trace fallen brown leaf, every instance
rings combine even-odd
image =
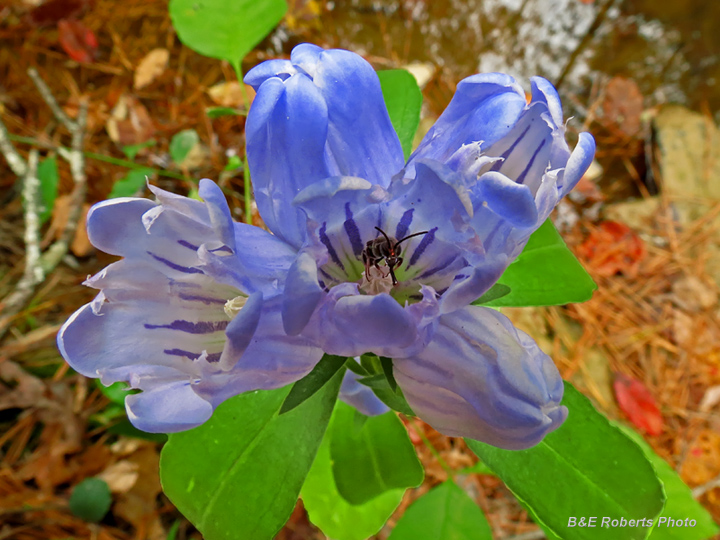
[[[157,48],[152,50],[142,58],[137,67],[134,74],[134,89],[140,89],[149,85],[163,73],[167,67],[169,59],[169,51],[164,48]]]
[[[143,104],[133,97],[125,94],[119,98],[117,103],[113,109],[111,115],[106,124],[106,130],[111,139],[114,142],[122,146],[139,144],[152,138],[155,132],[155,127],[148,111]]]
[[[91,205],[85,203],[83,207],[74,238],[71,244],[70,249],[75,256],[80,257],[84,257],[90,254],[94,249],[88,237],[86,227],[86,218]],[[59,239],[67,221],[70,210],[70,195],[62,195],[56,199],[53,208],[52,219],[50,229],[56,239]]]
[[[211,99],[216,105],[224,107],[232,107],[241,108],[245,106],[245,97],[243,93],[243,89],[237,81],[230,81],[217,84],[209,88],[207,92]],[[244,85],[248,99],[251,104],[255,94],[254,89],[248,85]]]

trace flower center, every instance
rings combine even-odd
[[[224,310],[226,314],[230,319],[234,319],[240,311],[245,305],[248,299],[246,296],[241,295],[227,301],[224,306]]]

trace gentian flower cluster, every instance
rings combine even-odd
[[[563,196],[578,182],[594,156],[594,140],[584,132],[572,153],[566,144],[560,99],[549,81],[534,77],[530,103],[515,79],[499,73],[474,75],[460,82],[452,101],[407,162],[387,113],[377,75],[366,61],[350,52],[306,44],[295,47],[289,60],[266,61],[250,71],[244,80],[258,91],[246,123],[248,157],[259,212],[270,232],[233,221],[221,189],[208,179],[200,182],[201,203],[151,187],[158,201],[130,198],[108,200],[95,205],[87,217],[90,241],[101,250],[124,258],[85,281],[100,294],[69,319],[57,336],[61,352],[75,370],[108,384],[122,380],[143,391],[126,397],[127,412],[134,425],[146,431],[173,432],[205,423],[219,402],[248,390],[277,388],[301,379],[313,369],[324,353],[348,357],[371,353],[392,359],[395,378],[413,412],[436,429],[450,436],[466,436],[508,449],[530,448],[563,422],[568,412],[560,404],[564,385],[551,359],[523,332],[495,309],[469,305],[490,289]],[[340,396],[370,415],[386,408],[348,371]]]

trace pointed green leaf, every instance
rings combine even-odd
[[[208,422],[192,430],[171,435],[161,454],[161,478],[164,491],[181,512],[200,530],[206,540],[234,540],[240,538],[271,540],[288,518],[294,508],[300,490],[322,439],[339,390],[342,375],[339,371],[334,378],[311,398],[287,414],[279,416],[278,411],[290,388],[245,393],[222,403]]]
[[[38,166],[37,171],[37,177],[40,183],[41,206],[40,219],[41,223],[45,223],[51,215],[58,192],[59,175],[58,171],[57,160],[55,157],[49,157],[41,162]]]
[[[122,147],[122,151],[126,156],[130,160],[134,160],[137,154],[142,150],[156,145],[156,141],[154,139],[150,139],[150,140],[140,143],[132,145],[127,145]]]
[[[493,301],[508,295],[511,291],[510,287],[506,285],[500,283],[496,283],[484,294],[480,298],[473,302],[473,305],[481,305],[488,304]]]
[[[394,377],[393,370],[392,359],[385,357],[380,357],[380,362],[382,367],[383,373],[387,380],[387,381],[390,388],[394,393],[397,389],[397,383]]]
[[[481,510],[471,498],[459,487],[451,481],[447,481],[419,498],[407,509],[390,534],[388,540],[493,540],[490,526]]]
[[[177,133],[172,137],[169,148],[170,157],[176,165],[180,165],[188,155],[194,146],[198,144],[200,139],[198,133],[192,129],[187,129]]]
[[[363,416],[353,408],[341,402],[337,403],[334,420],[329,431],[331,457],[333,464],[333,474],[339,493],[351,504],[362,504],[387,491],[398,488],[415,487],[423,481],[424,472],[404,426],[394,413],[390,412],[377,416],[365,418],[363,423],[355,423],[355,415]]]
[[[309,374],[302,379],[296,382],[292,387],[290,392],[280,408],[279,414],[284,414],[298,406],[317,392],[322,387],[343,367],[347,360],[346,357],[335,356],[326,354],[322,358]]]
[[[325,436],[311,469],[302,488],[301,496],[311,522],[321,529],[325,535],[336,540],[364,540],[378,532],[401,502],[405,489],[395,489],[384,492],[371,500],[359,505],[352,505],[343,498],[338,491],[332,472],[329,437]],[[335,419],[334,414],[331,425]]]
[[[422,94],[416,80],[412,74],[402,68],[393,70],[385,70],[377,72],[381,85],[384,99],[391,121],[400,140],[406,160],[411,153],[413,140],[419,125],[422,102]]]
[[[206,109],[206,113],[209,118],[213,119],[218,118],[224,116],[244,116],[248,113],[232,107],[210,107]]]
[[[130,169],[122,179],[116,181],[113,185],[111,192],[107,198],[130,197],[136,195],[147,184],[147,179],[154,174],[154,170],[147,168],[141,168],[137,169]]]
[[[280,22],[287,10],[286,0],[171,0],[169,6],[172,23],[182,43],[200,54],[214,58],[228,60],[232,65],[236,65]]]
[[[508,286],[512,290],[507,295],[489,302],[484,305],[497,307],[535,306],[558,305],[583,302],[589,299],[597,288],[592,279],[566,245],[549,218],[530,238],[522,253],[507,269],[497,283]]]
[[[614,422],[617,427],[637,444],[654,467],[665,488],[667,501],[659,519],[666,518],[663,524],[658,523],[650,535],[650,540],[703,540],[716,537],[720,533],[720,529],[706,509],[694,498],[690,489],[670,465],[662,458],[656,454],[647,442],[636,432],[627,426]],[[690,527],[668,527],[667,517],[674,520],[692,520],[696,523]]]
[[[531,449],[519,451],[502,450],[474,440],[466,440],[469,446],[489,468],[500,477],[524,505],[531,509],[546,530],[564,540],[642,540],[650,531],[647,527],[600,528],[602,518],[634,520],[655,519],[663,508],[665,494],[652,466],[639,447],[592,407],[588,399],[566,382],[563,403],[569,410],[568,420],[557,430],[547,435],[543,441]],[[570,526],[570,518],[598,517],[594,527]]]

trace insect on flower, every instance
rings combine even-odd
[[[363,262],[365,266],[365,275],[367,280],[370,280],[369,272],[371,265],[380,270],[379,264],[384,258],[394,286],[398,284],[394,271],[395,267],[402,265],[404,258],[400,257],[402,250],[400,244],[408,239],[428,233],[430,231],[424,231],[412,234],[404,237],[399,240],[389,236],[380,227],[374,227],[383,235],[367,242],[362,254]]]

